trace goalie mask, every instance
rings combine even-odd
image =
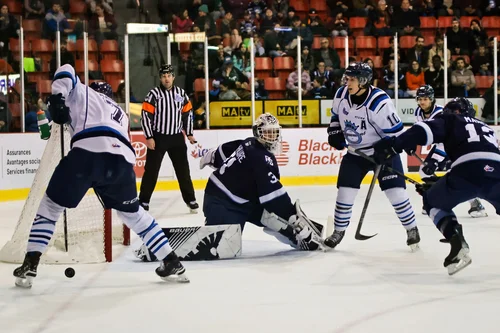
[[[276,155],[281,153],[281,143],[282,139],[281,134],[281,127],[276,117],[268,113],[266,113],[259,116],[252,127],[253,135],[259,142],[265,146],[267,150]]]

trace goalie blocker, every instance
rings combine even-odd
[[[169,240],[170,245],[182,261],[210,260],[234,258],[240,256],[242,247],[241,228],[239,224],[235,225],[198,226],[194,227],[181,227],[163,228],[163,230]],[[156,257],[143,243],[140,248],[134,251],[136,257],[145,262],[156,261]]]

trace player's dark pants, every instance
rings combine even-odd
[[[165,153],[168,153],[176,174],[183,199],[186,204],[193,201],[196,201],[194,189],[190,175],[190,171],[187,156],[187,148],[184,137],[182,133],[173,135],[166,135],[154,132],[155,150],[147,150],[145,169],[141,184],[139,198],[141,202],[149,203],[157,182],[159,172]]]
[[[59,205],[68,208],[76,208],[80,202],[90,188],[94,188],[106,208],[111,208],[125,212],[133,213],[139,210],[136,187],[136,177],[132,164],[128,163],[123,156],[107,153],[96,153],[77,148],[73,148],[60,162],[53,174],[46,191],[47,196],[53,201]]]
[[[359,189],[362,181],[368,172],[375,169],[376,165],[364,158],[363,157],[347,153],[342,160],[339,172],[337,188],[342,187],[354,188]],[[379,174],[378,179],[382,191],[392,188],[400,187],[402,188],[406,188],[405,179],[398,174],[390,172],[386,169],[382,169]],[[386,165],[387,165],[394,169],[403,173],[402,163],[399,154],[387,161]]]
[[[203,206],[203,210],[206,220],[206,225],[238,224],[240,224],[242,232],[246,222],[252,223],[262,228],[263,226],[260,221],[264,210],[259,206],[248,204],[240,205],[235,203],[228,198],[222,196],[217,196],[205,191]]]
[[[477,197],[484,199],[491,203],[495,208],[497,214],[500,214],[500,163],[489,160],[477,160],[460,164],[454,167],[425,193],[424,198],[424,206],[428,211],[433,208],[441,209],[445,213],[450,213],[454,207],[461,203]]]

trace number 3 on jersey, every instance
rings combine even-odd
[[[498,146],[498,141],[493,130],[486,126],[481,126],[481,129],[482,133],[478,134],[477,131],[475,124],[467,124],[465,127],[469,135],[468,142],[478,142],[480,141],[480,137],[483,136],[487,141],[496,146]]]

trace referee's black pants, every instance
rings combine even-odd
[[[187,204],[193,201],[196,201],[195,194],[191,178],[187,154],[187,148],[184,137],[182,133],[173,135],[166,135],[158,133],[154,133],[155,146],[154,150],[147,149],[146,161],[144,173],[142,179],[139,198],[140,202],[149,203],[157,182],[159,172],[165,153],[168,153],[173,165],[175,173],[177,178],[184,202]]]

